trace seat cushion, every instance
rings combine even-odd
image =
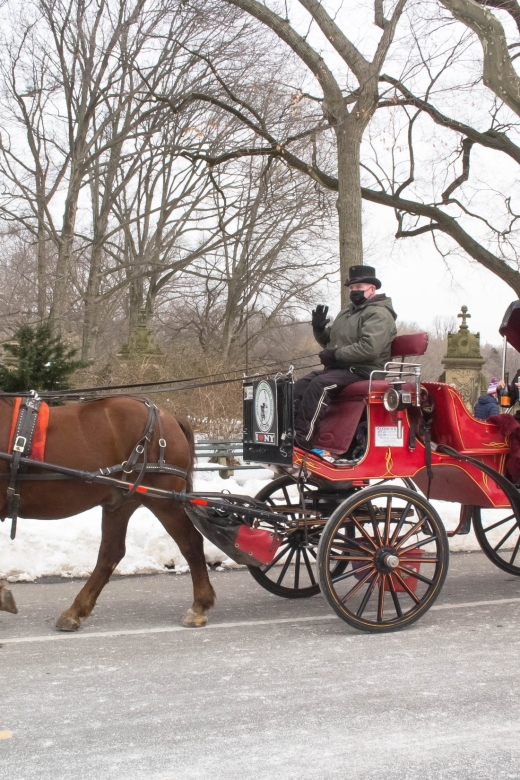
[[[335,455],[346,453],[353,439],[364,410],[368,404],[369,380],[364,380],[347,385],[334,400],[330,402],[326,415],[321,422],[317,436],[314,442],[314,446],[327,450]],[[371,388],[371,394],[377,393],[380,397],[391,386],[390,382],[384,380],[372,381]],[[411,383],[403,383],[403,389],[411,392],[415,391],[415,385]]]

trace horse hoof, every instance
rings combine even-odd
[[[185,627],[202,627],[206,625],[208,621],[207,615],[202,614],[198,614],[190,608],[185,615],[182,624]]]
[[[14,598],[11,592],[4,587],[0,587],[0,610],[8,612],[14,614],[18,613]]]
[[[68,616],[63,616],[63,615],[58,618],[55,625],[58,630],[72,632],[78,630],[80,627],[80,621]]]

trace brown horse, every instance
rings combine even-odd
[[[150,498],[140,495],[127,496],[118,488],[71,479],[58,481],[20,482],[20,517],[41,519],[60,519],[75,515],[98,505],[102,505],[102,536],[96,567],[70,607],[61,614],[56,623],[57,629],[74,632],[91,613],[98,597],[117,565],[125,555],[125,538],[130,517],[141,504],[153,512],[176,543],[189,565],[193,584],[194,602],[183,618],[183,625],[190,627],[204,626],[208,620],[204,612],[214,605],[215,594],[209,580],[203,549],[203,538],[190,521],[181,505],[165,499]],[[142,435],[148,418],[148,409],[140,401],[126,397],[114,397],[50,408],[44,461],[76,469],[91,471],[125,462]],[[144,484],[169,490],[190,490],[194,459],[194,436],[189,424],[161,410],[162,436],[166,441],[165,462],[187,470],[187,479],[168,474],[147,474]],[[0,398],[0,451],[7,451],[12,422],[14,398]],[[148,450],[148,463],[158,462],[160,434],[156,426]],[[0,609],[15,611],[14,601],[5,587],[0,585]],[[6,489],[8,480],[4,477],[0,483],[0,518],[6,517]],[[9,470],[9,463],[0,460],[0,474]],[[42,473],[41,469],[31,467],[30,472]]]

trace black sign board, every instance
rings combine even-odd
[[[252,462],[292,465],[293,412],[292,408],[293,388],[292,378],[282,377],[277,379],[260,379],[244,384],[244,419],[243,452],[244,460]]]

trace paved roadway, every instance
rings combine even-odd
[[[520,580],[497,570],[480,553],[452,555],[450,572],[441,599],[419,623],[404,632],[375,636],[358,633],[331,614],[321,597],[291,602],[265,593],[245,571],[214,572],[211,576],[219,598],[208,629],[182,629],[177,626],[190,597],[190,576],[165,575],[116,579],[107,587],[94,614],[79,634],[56,634],[51,626],[56,616],[71,600],[81,583],[66,581],[13,585],[21,614],[0,616],[0,780],[232,780],[377,780],[472,780],[520,778]]]

